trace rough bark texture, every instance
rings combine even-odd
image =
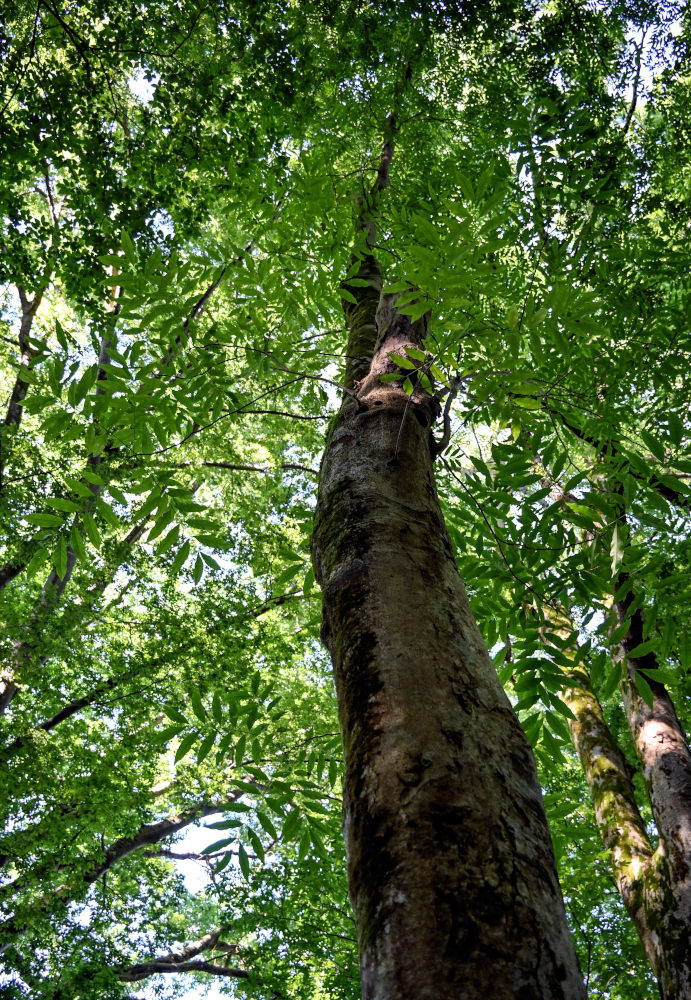
[[[637,805],[631,776],[632,769],[621,752],[604,718],[600,704],[592,688],[588,674],[582,665],[571,671],[560,695],[573,714],[569,726],[590,790],[599,831],[604,845],[609,852],[617,888],[636,929],[654,971],[659,968],[660,943],[650,919],[665,904],[665,892],[660,880],[660,856],[655,854]]]
[[[433,473],[431,429],[437,406],[429,395],[407,396],[397,384],[381,384],[378,375],[394,369],[387,352],[405,353],[405,345],[418,346],[422,332],[390,308],[378,315],[380,334],[368,373],[344,404],[323,458],[313,540],[314,569],[323,589],[323,636],[333,660],[345,752],[344,825],[348,856],[350,892],[358,929],[364,1000],[475,1000],[580,998],[586,995],[568,931],[532,752],[496,676],[469,607],[438,502]]]
[[[653,652],[637,659],[628,654],[643,642],[643,618],[640,610],[629,613],[634,597],[632,591],[615,605],[619,623],[629,622],[628,631],[615,652],[615,661],[624,661],[622,689],[626,714],[636,749],[659,836],[658,863],[660,883],[665,898],[658,907],[651,907],[647,917],[658,951],[656,971],[664,1000],[691,1000],[691,750],[671,700],[663,684],[654,679],[657,661]],[[636,675],[639,670],[647,671],[645,676],[652,691],[652,708],[642,697],[636,684]],[[618,582],[620,589],[627,580],[623,575]]]

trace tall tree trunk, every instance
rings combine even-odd
[[[632,777],[633,771],[621,752],[606,722],[599,702],[593,690],[587,669],[581,664],[569,670],[561,697],[572,713],[569,727],[591,794],[596,819],[603,844],[610,854],[610,861],[619,893],[634,924],[652,967],[656,968],[659,945],[655,931],[649,920],[650,913],[664,902],[664,895],[659,886],[657,858],[636,802]]]
[[[614,651],[614,660],[622,664],[622,690],[625,709],[658,832],[659,877],[664,894],[663,905],[649,910],[648,921],[654,929],[657,946],[655,968],[663,1000],[691,1000],[691,749],[670,697],[663,683],[655,679],[658,663],[654,652],[631,656],[643,642],[643,614],[634,604],[635,595],[626,574],[621,574],[617,582],[620,593],[628,581],[628,593],[614,605],[619,624],[629,623],[626,633]],[[652,705],[647,703],[636,682],[639,670],[650,689]]]
[[[376,182],[361,204],[358,226],[365,238],[355,285],[345,285],[344,306],[348,331],[346,395],[323,456],[313,534],[314,573],[323,590],[323,637],[333,661],[345,755],[344,822],[350,893],[358,928],[363,1000],[493,1000],[584,998],[585,992],[568,929],[532,752],[500,684],[474,620],[456,566],[434,484],[432,427],[439,409],[434,397],[416,388],[410,397],[399,383],[382,383],[379,375],[397,370],[389,355],[421,346],[426,320],[412,324],[382,292],[381,270],[374,254],[374,213],[388,180],[396,123],[390,116]]]
[[[644,617],[630,576],[622,571],[616,576],[614,609],[619,640],[612,643],[611,657],[621,670],[620,688],[626,716],[658,835],[654,852],[638,810],[627,766],[607,726],[586,671],[580,666],[571,672],[561,696],[574,715],[570,728],[591,792],[600,833],[610,855],[619,892],[637,930],[657,980],[662,1000],[691,1000],[691,748],[671,698],[658,673],[660,667],[656,654],[644,645]],[[652,477],[650,485],[669,501],[686,507],[685,494]],[[573,624],[564,613],[544,608],[544,613],[558,631],[572,634]],[[610,498],[618,498],[620,527],[628,523],[621,487],[611,487]],[[600,446],[600,455],[617,455],[617,444],[608,442],[606,450]],[[595,441],[565,422],[565,426],[594,446]]]
[[[314,532],[314,569],[323,589],[323,636],[333,660],[345,752],[344,822],[348,856],[350,891],[358,928],[364,1000],[507,998],[583,998],[584,988],[569,935],[532,752],[498,680],[471,613],[444,524],[434,484],[432,427],[436,403],[418,390],[409,398],[400,386],[380,383],[379,374],[394,369],[387,352],[405,353],[406,344],[419,348],[422,329],[391,309],[379,310],[379,339],[367,376],[341,411],[323,459]]]
[[[574,659],[573,667],[566,670],[561,696],[572,713],[569,728],[589,786],[599,831],[611,863],[618,891],[633,922],[656,977],[663,1000],[691,1000],[691,754],[674,707],[663,685],[652,680],[658,662],[651,652],[637,660],[626,655],[643,641],[643,619],[640,609],[629,613],[635,595],[630,591],[615,607],[619,624],[628,623],[627,633],[613,649],[613,661],[622,665],[624,676],[621,685],[625,709],[659,836],[656,848],[651,842],[636,801],[632,777],[635,769],[625,760],[607,724],[585,665],[578,662],[577,648],[564,651]],[[544,607],[543,611],[553,630],[565,637],[573,634],[574,624],[566,612]],[[654,705],[649,706],[639,692],[635,679],[637,668],[646,669]],[[627,585],[627,576],[619,574],[618,589]]]

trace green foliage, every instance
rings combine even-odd
[[[648,701],[651,681],[663,680],[688,724],[691,672],[688,518],[691,464],[688,418],[689,211],[688,22],[669,7],[428,3],[366,4],[147,3],[144,9],[93,0],[78,10],[11,4],[0,45],[6,71],[0,89],[0,143],[8,164],[0,182],[2,227],[0,377],[3,400],[21,396],[21,407],[0,429],[2,661],[16,693],[2,721],[4,990],[44,998],[136,996],[118,972],[221,928],[225,960],[251,977],[217,980],[230,996],[356,998],[360,989],[339,827],[340,741],[328,668],[318,642],[319,600],[309,562],[309,533],[322,438],[344,367],[342,280],[370,248],[353,245],[353,206],[372,183],[392,102],[400,102],[389,188],[381,200],[376,256],[403,313],[429,319],[424,348],[393,355],[386,380],[441,396],[454,384],[452,440],[440,463],[438,482],[457,559],[487,644],[536,752],[574,933],[594,996],[634,1000],[650,976],[613,888],[569,738],[570,711],[561,699],[564,671],[586,664],[616,738],[627,740],[611,651],[639,606],[645,608],[645,636],[631,657],[657,656],[657,674],[641,663],[635,683]],[[177,853],[196,853],[203,885],[189,889]],[[200,850],[188,851],[180,837],[192,823],[210,828]],[[551,626],[554,609],[573,615],[571,635]],[[633,42],[645,30],[644,73],[638,76]],[[611,602],[632,595],[623,624],[616,622]],[[161,997],[179,990],[162,975],[152,982]],[[399,93],[403,62],[411,63],[411,84]]]

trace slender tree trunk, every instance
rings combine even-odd
[[[628,614],[634,595],[630,592],[616,607],[619,624],[628,623],[628,632],[612,652],[615,663],[623,661],[625,675],[621,685],[625,710],[636,746],[640,766],[659,835],[657,847],[652,844],[636,802],[632,776],[635,771],[624,758],[606,722],[585,666],[576,662],[567,672],[561,696],[573,714],[569,726],[591,793],[597,824],[611,863],[618,891],[632,920],[656,977],[663,1000],[689,1000],[691,996],[691,901],[690,897],[691,861],[691,754],[673,705],[663,685],[648,679],[654,696],[652,709],[641,696],[634,678],[638,666],[649,671],[657,669],[657,660],[650,653],[638,660],[627,658],[627,652],[641,643],[643,621],[640,609]],[[552,628],[564,635],[573,634],[573,623],[565,613],[544,609]],[[622,573],[617,582],[620,588],[628,580]]]
[[[388,352],[404,354],[407,346],[420,347],[425,321],[413,325],[384,298],[380,304],[381,276],[373,256],[364,255],[359,274],[368,284],[350,287],[345,306],[349,337],[348,391],[323,457],[313,538],[315,574],[323,589],[323,637],[333,661],[345,753],[344,818],[350,893],[358,929],[363,1000],[492,1000],[581,998],[586,995],[568,930],[532,752],[502,689],[474,621],[454,559],[434,485],[432,428],[438,406],[432,397],[417,390],[409,397],[399,384],[381,382],[378,375],[395,370]],[[372,219],[363,209],[360,220],[373,247]],[[381,166],[370,203],[387,182]],[[387,138],[381,163],[388,169],[391,147]]]
[[[72,576],[77,560],[77,555],[71,544],[67,541],[66,550],[66,563],[64,572],[61,577],[55,568],[51,570],[42,588],[41,595],[30,617],[27,629],[29,637],[25,635],[14,643],[8,662],[0,670],[0,718],[4,715],[16,694],[21,676],[34,648],[33,640],[30,634],[36,634],[45,616],[53,611],[60,601],[63,593]],[[106,377],[105,365],[110,361],[109,348],[110,334],[101,337],[99,352],[96,394],[102,395],[103,391],[98,385],[98,381]],[[105,489],[103,485],[85,482],[95,501]],[[100,467],[102,463],[101,455],[88,455],[87,466]],[[78,532],[83,533],[78,515],[71,522]],[[38,292],[31,307],[34,312],[40,302]],[[112,311],[117,311],[117,299],[114,297]],[[21,419],[21,406],[16,423]]]
[[[632,611],[635,594],[631,589],[615,606],[619,624],[628,623],[628,630],[614,651],[615,662],[621,662],[623,668],[622,691],[626,713],[658,832],[659,877],[664,899],[658,907],[649,906],[648,922],[654,930],[657,952],[654,968],[659,981],[663,1000],[691,1000],[691,749],[670,697],[663,684],[654,679],[658,665],[656,656],[651,651],[640,657],[630,655],[643,641],[643,617],[640,609]],[[652,706],[643,698],[636,683],[636,675],[641,669],[652,693]],[[619,591],[628,580],[623,573],[618,580]]]
[[[596,819],[603,844],[610,854],[610,860],[619,893],[634,924],[653,969],[657,963],[658,944],[657,937],[649,921],[650,910],[662,904],[664,895],[658,886],[657,859],[636,802],[632,776],[634,772],[622,754],[604,718],[600,704],[593,690],[588,673],[582,664],[570,670],[561,697],[574,715],[569,721],[569,727],[591,794]]]
[[[45,286],[38,289],[34,296],[33,300],[29,300],[23,286],[19,284],[18,289],[22,311],[22,315],[18,340],[20,351],[20,367],[28,370],[36,353],[29,343],[29,338],[35,315],[41,302],[45,290]],[[18,374],[11,393],[4,422],[6,426],[20,426],[22,415],[22,404],[28,388],[28,381],[23,380]]]

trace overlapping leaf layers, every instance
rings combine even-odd
[[[445,3],[381,5],[148,4],[142,9],[94,3],[71,7],[45,1],[9,12],[2,39],[2,385],[7,406],[1,440],[3,723],[4,989],[8,996],[133,997],[144,978],[165,996],[176,970],[248,996],[359,996],[355,936],[346,896],[340,820],[341,745],[328,669],[317,641],[319,605],[309,566],[308,543],[322,434],[346,375],[341,279],[353,279],[368,249],[413,323],[430,313],[424,340],[391,364],[392,385],[449,406],[450,443],[436,463],[442,505],[474,613],[536,753],[581,965],[596,996],[638,998],[651,975],[611,878],[612,873],[667,997],[684,996],[688,842],[688,593],[688,228],[689,222],[688,25],[675,6],[489,5],[480,12]],[[405,61],[414,66],[400,103],[388,190],[377,206],[377,246],[352,249],[354,225],[374,178]],[[203,819],[222,828],[176,848],[180,833]],[[178,853],[201,868],[203,888],[186,885]]]

